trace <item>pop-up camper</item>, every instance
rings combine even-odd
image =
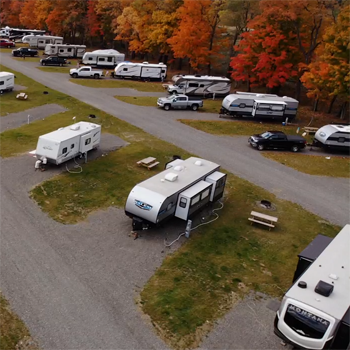
[[[100,67],[114,67],[125,60],[125,54],[123,54],[116,50],[111,49],[108,49],[104,50],[96,50],[92,52],[87,52],[83,55],[82,62],[82,63],[86,65],[90,65]]]
[[[85,53],[86,49],[86,45],[80,45],[60,44],[49,44],[45,46],[45,55],[56,55],[60,57],[78,58],[82,58]]]
[[[5,91],[12,91],[14,88],[14,74],[9,72],[0,72],[0,92],[2,93]]]
[[[101,134],[101,126],[97,124],[86,122],[78,122],[78,123],[65,127],[60,128],[57,130],[41,136],[39,137],[36,149],[35,154],[38,159],[42,158],[46,158],[49,163],[60,164],[73,158],[80,155],[85,154],[89,151],[98,147],[100,142]]]
[[[315,134],[314,141],[313,145],[318,146],[325,148],[331,149],[350,150],[350,125],[338,125],[330,124],[324,126],[317,130]]]
[[[151,64],[147,62],[140,63],[126,62],[122,62],[117,65],[113,74],[113,77],[118,78],[128,78],[138,80],[165,80],[167,73],[167,67],[164,63],[155,64]]]
[[[170,218],[175,217],[186,220],[194,215],[210,202],[215,202],[223,196],[226,180],[226,174],[219,172],[220,166],[208,160],[192,157],[185,160],[175,159],[174,161],[167,164],[167,169],[156,175],[140,183],[133,188],[126,201],[125,210],[126,215],[133,219],[133,227],[139,227],[146,228],[157,225]]]

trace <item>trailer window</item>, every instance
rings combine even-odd
[[[205,198],[209,195],[210,190],[208,187],[208,189],[203,192],[202,192],[201,196],[201,200]]]
[[[200,195],[198,195],[192,199],[191,202],[191,207],[197,203],[198,203],[200,199]]]
[[[123,68],[123,71],[128,71],[128,68]]]
[[[187,199],[183,197],[181,197],[180,200],[179,206],[183,208],[185,208],[187,204]]]
[[[330,324],[330,322],[306,310],[304,310],[294,305],[289,304],[284,318],[285,323],[295,332],[300,335],[309,338],[322,339],[328,328]]]
[[[68,153],[67,152],[67,147],[65,147],[64,149],[63,147],[62,154]]]
[[[197,87],[200,85],[197,83],[190,83],[189,82],[188,87]]]
[[[200,84],[200,85],[198,86],[202,88],[206,86],[204,84]]]
[[[108,57],[107,60],[108,62],[112,62],[112,57]]]
[[[67,51],[70,52],[72,51],[72,48],[68,48]]]
[[[85,140],[85,145],[89,145],[91,142],[91,138],[89,138]]]
[[[91,57],[89,57],[88,60],[92,61],[94,59]]]
[[[162,68],[161,73],[165,73],[165,70],[163,69]]]
[[[4,85],[4,81],[0,81],[0,85]]]
[[[105,58],[98,58],[98,61],[104,62],[105,60]]]
[[[74,147],[74,144],[71,144],[71,149],[75,148]]]
[[[59,52],[62,52],[60,53],[64,52],[64,49],[60,49]]]

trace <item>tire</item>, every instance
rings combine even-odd
[[[260,151],[264,150],[265,147],[261,144],[257,146],[257,149]]]
[[[164,110],[169,111],[170,109],[170,104],[165,104],[164,106]]]
[[[177,94],[177,91],[172,91],[172,94],[175,95]]]
[[[45,66],[45,62],[40,63],[43,65],[41,66]]]
[[[294,145],[291,149],[292,153],[293,151],[294,153],[299,151],[299,147],[295,145],[295,147]]]
[[[99,79],[99,75],[98,74],[94,74],[94,79]]]
[[[13,46],[7,46],[7,48],[11,48]]]
[[[77,73],[73,73],[72,77],[74,78],[78,78],[78,74]]]
[[[199,110],[198,109],[198,105],[197,104],[193,104],[192,106],[192,110],[195,111]]]

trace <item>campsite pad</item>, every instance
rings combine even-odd
[[[25,86],[15,84],[14,87],[14,91],[19,91],[27,89],[27,87]]]
[[[51,115],[67,111],[67,109],[59,105],[55,104],[48,104],[33,108],[20,112],[16,113],[12,113],[2,117],[0,117],[0,132],[16,128],[28,123],[28,115],[30,115],[29,120],[31,122],[38,120],[43,119]]]
[[[92,151],[88,153],[88,161],[91,160],[96,159],[102,156],[104,156],[111,152],[119,149],[125,146],[129,145],[130,144],[117,136],[107,133],[102,133],[101,138],[100,144],[97,150]]]

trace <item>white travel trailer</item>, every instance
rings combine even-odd
[[[135,186],[130,193],[126,201],[125,210],[126,215],[133,219],[133,229],[145,229],[152,226],[156,226],[168,219],[175,217],[186,220],[194,215],[210,202],[215,202],[223,196],[226,180],[226,174],[219,172],[220,167],[218,164],[199,158],[191,157],[185,160],[177,159],[167,164],[167,169]]]
[[[92,52],[87,52],[83,55],[82,62],[83,64],[88,65],[104,67],[113,67],[113,68],[125,60],[125,54],[123,54],[116,50],[110,49],[106,49],[108,50],[96,50]]]
[[[25,43],[29,44],[30,47],[32,47],[40,49],[45,49],[46,45],[51,44],[63,44],[63,37],[46,35],[27,35],[22,38],[22,42]]]
[[[284,296],[274,322],[274,328],[276,335],[297,348],[321,350],[322,349],[349,349],[350,341],[350,268],[349,260],[350,254],[350,226],[348,223],[331,242],[321,242],[320,249],[316,246],[316,239],[310,245],[310,251],[305,254],[307,260],[313,260],[316,254],[316,259],[311,264],[306,264],[304,271],[297,271],[299,276],[293,285]]]
[[[98,147],[100,142],[101,134],[101,126],[97,124],[86,122],[79,122],[69,126],[60,128],[57,130],[41,136],[39,137],[36,149],[35,154],[38,159],[46,158],[49,163],[60,164],[73,158],[87,153],[89,151]]]
[[[80,45],[60,44],[49,44],[45,46],[45,52],[44,50],[45,55],[56,55],[60,57],[77,58],[82,58],[85,53],[86,49],[86,45]]]
[[[113,77],[118,78],[127,78],[139,80],[162,80],[162,81],[166,78],[167,72],[167,67],[164,63],[155,64],[151,64],[147,62],[139,63],[126,62],[122,62],[117,65],[113,74]]]
[[[313,146],[319,146],[324,148],[333,149],[341,149],[345,150],[350,149],[350,125],[339,125],[329,124],[331,125],[326,125],[317,130],[315,134],[314,139]]]
[[[12,91],[14,88],[14,74],[9,72],[0,72],[0,92],[2,93],[6,91]]]
[[[240,117],[240,116],[271,117],[279,117],[288,118],[290,120],[294,119],[296,115],[299,103],[297,100],[286,96],[280,97],[276,95],[270,94],[247,93],[243,92],[238,92],[235,94],[231,94],[225,97],[222,103],[221,113]],[[260,101],[262,110],[261,113],[253,112],[254,105],[256,110],[260,105],[255,104],[255,101]],[[285,105],[282,116],[279,110],[282,108],[284,102]],[[271,114],[263,113],[264,107],[266,112],[270,109]],[[264,100],[271,106],[271,109],[264,104]]]
[[[193,75],[175,75],[172,79],[174,84],[168,86],[168,92],[171,94],[177,94],[196,95],[206,97],[221,96],[225,96],[230,93],[231,85],[231,80],[225,77]]]

